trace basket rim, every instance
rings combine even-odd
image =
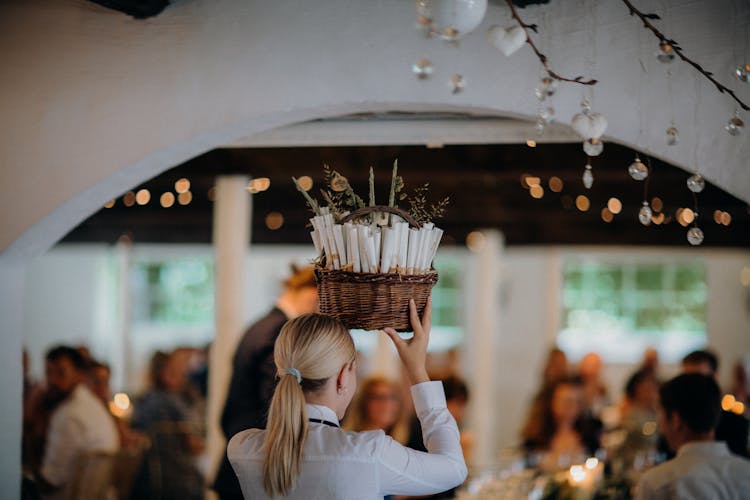
[[[384,273],[367,273],[357,272],[339,269],[328,269],[316,266],[314,270],[316,280],[320,284],[320,279],[334,281],[357,283],[371,283],[386,282],[410,284],[429,283],[437,283],[439,276],[438,271],[432,268],[428,273],[420,274]]]

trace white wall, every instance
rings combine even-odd
[[[23,326],[24,292],[24,264],[0,256],[0,337],[2,341],[2,349],[0,349],[0,376],[4,382],[0,386],[0,448],[0,485],[4,498],[20,499],[21,461],[22,408],[22,374],[21,349]]]
[[[414,30],[414,2],[401,0],[352,0],[250,2],[246,0],[193,0],[175,3],[157,17],[142,22],[84,0],[15,0],[0,3],[0,58],[3,62],[3,77],[0,81],[0,115],[5,124],[0,146],[0,249],[23,255],[42,252],[108,200],[160,172],[212,148],[273,128],[310,119],[364,111],[403,110],[455,110],[533,119],[539,105],[532,93],[539,76],[539,63],[527,46],[507,59],[487,42],[485,34],[490,24],[510,25],[508,9],[492,2],[481,26],[455,47],[420,37]],[[618,0],[555,2],[522,10],[526,22],[539,24],[544,34],[537,39],[559,73],[598,77],[592,106],[609,118],[608,138],[639,147],[687,169],[699,166],[706,177],[728,191],[750,201],[750,176],[745,175],[750,143],[745,136],[731,137],[722,129],[735,105],[686,64],[672,64],[671,102],[681,137],[680,145],[668,148],[663,137],[671,116],[665,68],[652,57],[658,43]],[[666,31],[721,80],[737,87],[730,73],[738,63],[733,57],[750,20],[746,3],[708,0],[667,2],[641,1],[639,7],[662,14]],[[557,121],[568,123],[588,89],[563,84],[553,99]],[[430,80],[419,82],[409,69],[422,56],[432,59],[436,72]],[[469,83],[463,93],[451,94],[448,79],[455,70],[462,73]],[[747,100],[750,86],[737,90]]]
[[[739,280],[740,269],[750,264],[750,250],[677,249],[577,248],[573,247],[531,248],[509,247],[505,251],[500,284],[501,306],[495,371],[486,375],[497,378],[497,393],[494,403],[476,402],[481,408],[476,411],[492,411],[496,416],[499,448],[514,444],[527,409],[527,403],[538,386],[541,369],[548,349],[554,342],[557,329],[561,264],[568,255],[655,262],[678,258],[702,259],[706,264],[708,285],[708,342],[722,357],[721,382],[727,386],[732,363],[742,356],[750,356],[750,289],[742,287]],[[24,338],[39,371],[44,350],[58,341],[89,343],[96,355],[116,360],[116,354],[103,347],[118,345],[112,340],[115,330],[104,330],[95,319],[99,306],[111,311],[114,297],[103,298],[95,293],[98,269],[112,257],[113,247],[87,245],[60,245],[28,266],[26,292],[24,296]],[[247,264],[249,280],[245,310],[247,324],[262,316],[273,303],[292,260],[304,264],[312,255],[312,246],[274,247],[254,246],[249,254]],[[133,345],[134,368],[136,373],[144,373],[149,354],[156,348],[169,348],[192,341],[179,331],[172,337],[154,339],[139,332],[132,332],[133,338],[141,339]],[[143,245],[135,247],[134,253],[139,256],[211,255],[210,246],[185,246]],[[633,369],[632,365],[608,365],[604,374],[614,399],[619,398],[626,379]],[[194,345],[200,345],[211,338],[211,331],[207,330],[194,337]],[[676,366],[665,366],[663,375],[668,376],[675,372]],[[139,389],[141,385],[139,380],[127,385],[130,390]],[[472,343],[471,331],[467,331],[467,342]],[[468,262],[472,254],[462,251]],[[467,290],[466,299],[470,300],[472,290]]]

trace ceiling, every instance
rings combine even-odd
[[[694,206],[694,200],[685,183],[689,173],[653,159],[648,188],[650,200],[655,195],[663,200],[665,218],[669,223],[644,227],[636,219],[644,194],[644,183],[632,180],[626,172],[635,155],[631,149],[607,143],[604,154],[592,160],[595,182],[589,191],[582,186],[581,177],[586,159],[579,142],[529,146],[522,144],[419,146],[385,146],[226,148],[216,149],[184,163],[133,189],[149,189],[152,198],[147,205],[127,207],[119,197],[112,208],[103,208],[70,232],[62,242],[115,242],[125,233],[137,243],[210,243],[212,228],[212,203],[207,195],[218,174],[236,174],[271,178],[269,190],[253,195],[252,242],[264,244],[310,243],[305,225],[309,216],[304,200],[291,183],[291,176],[310,175],[316,182],[313,194],[322,186],[322,165],[326,163],[346,176],[361,196],[367,193],[368,166],[375,167],[376,197],[385,202],[388,193],[393,159],[397,159],[408,190],[429,181],[434,199],[450,196],[451,202],[444,219],[437,224],[445,230],[444,244],[463,244],[468,233],[478,228],[500,228],[508,245],[646,245],[687,247],[686,228],[674,221],[675,209]],[[746,203],[709,184],[698,196],[700,226],[705,234],[704,246],[750,247],[750,214]],[[187,206],[160,207],[159,195],[175,189],[174,182],[183,177],[190,179],[193,198]],[[539,177],[545,190],[542,199],[534,199],[520,181],[524,173]],[[622,201],[622,211],[609,223],[602,220],[601,211],[612,196]],[[266,215],[278,211],[284,218],[283,226],[275,231],[266,227]],[[733,219],[727,227],[714,222],[714,210],[728,211]],[[591,208],[584,213],[576,208],[574,200],[579,194],[589,197]],[[565,183],[560,193],[550,191],[548,181],[554,175]]]

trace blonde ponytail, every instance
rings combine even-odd
[[[324,386],[330,377],[336,375],[346,363],[351,363],[355,356],[354,344],[348,331],[338,320],[319,314],[306,314],[287,322],[283,327],[274,347],[274,358],[279,378],[269,409],[267,430],[264,442],[263,482],[265,490],[270,497],[285,496],[294,489],[301,471],[302,456],[308,429],[305,393],[318,391]]]
[[[271,497],[287,494],[296,485],[296,479],[299,475],[302,452],[307,433],[308,427],[304,395],[300,384],[294,376],[286,375],[279,380],[272,399],[268,415],[267,436],[265,443],[265,459],[263,467],[264,488]]]

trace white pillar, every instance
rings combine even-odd
[[[0,257],[0,336],[1,340],[0,357],[0,377],[3,381],[0,387],[0,450],[0,486],[3,498],[20,498],[21,466],[22,402],[22,366],[21,359],[23,339],[23,332],[25,267],[23,262],[17,260],[11,261],[9,257]]]
[[[121,238],[115,248],[117,271],[117,327],[119,348],[114,350],[116,358],[113,359],[113,368],[118,367],[114,372],[119,375],[113,378],[113,387],[119,388],[118,390],[134,391],[137,385],[134,379],[133,361],[131,340],[131,332],[132,306],[130,273],[132,261],[132,241],[127,238]]]
[[[469,297],[467,324],[468,336],[467,360],[465,364],[472,391],[469,414],[471,418],[469,424],[475,435],[475,441],[472,458],[472,465],[479,468],[490,467],[494,463],[497,450],[496,427],[499,421],[496,411],[496,381],[498,377],[510,374],[502,374],[502,367],[496,366],[495,360],[500,330],[500,273],[503,244],[503,238],[500,232],[492,230],[483,231],[484,240],[472,261]]]
[[[213,234],[215,265],[215,336],[210,350],[207,413],[207,451],[210,462],[208,480],[212,481],[224,454],[226,443],[220,427],[220,420],[232,369],[231,362],[238,339],[244,328],[245,264],[250,238],[251,208],[250,195],[246,189],[248,178],[244,176],[221,176],[216,179],[216,198],[214,206]]]

